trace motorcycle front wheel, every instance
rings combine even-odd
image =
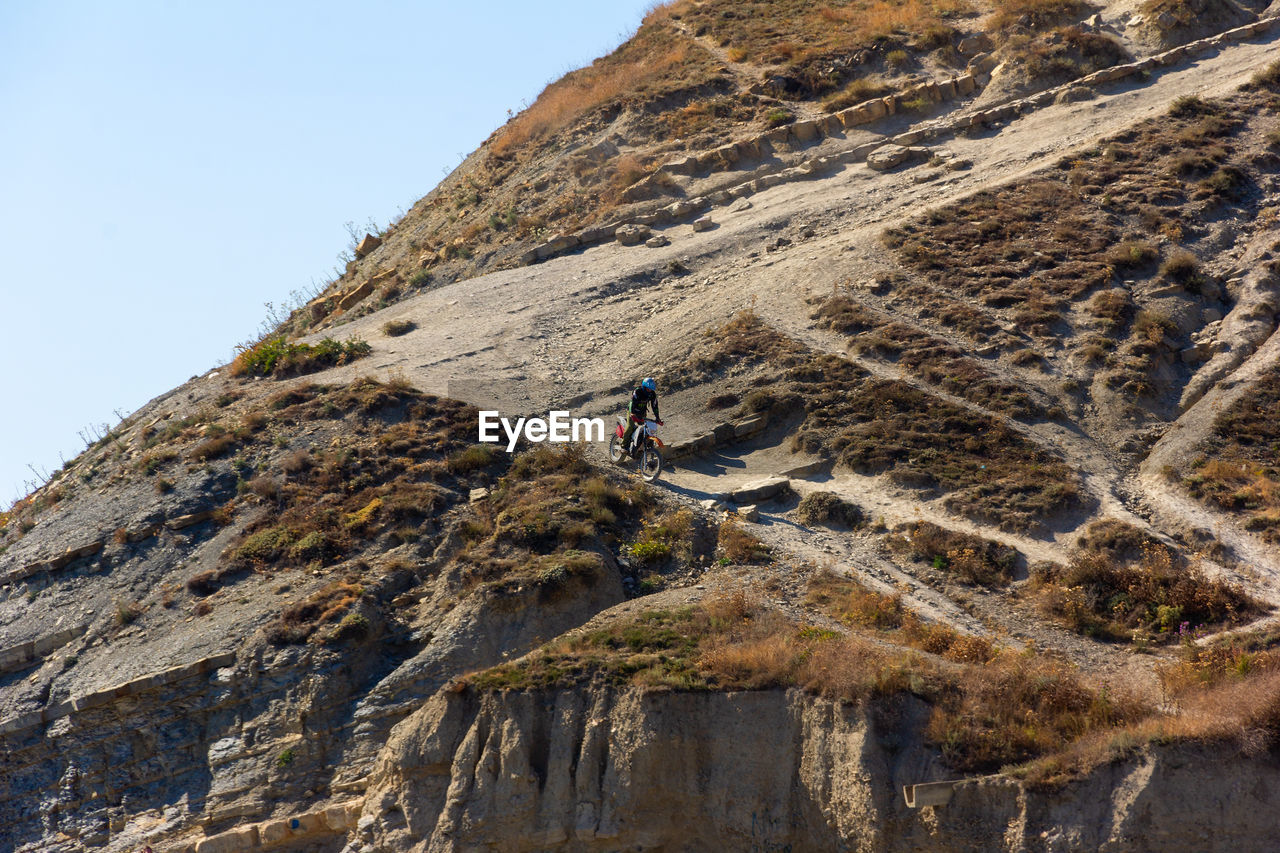
[[[608,454],[611,461],[618,464],[622,459],[623,455],[621,441],[615,433],[611,438],[608,449]]]
[[[643,450],[640,462],[640,469],[643,480],[647,482],[652,482],[657,479],[662,470],[663,460],[660,452],[654,447],[648,447]]]

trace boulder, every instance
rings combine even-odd
[[[179,516],[168,519],[165,526],[170,530],[178,530],[186,528],[205,521],[211,518],[213,514],[211,510],[206,510],[198,512]]]
[[[615,232],[615,237],[619,243],[625,246],[633,246],[645,241],[652,235],[651,229],[647,226],[629,224],[618,227]]]
[[[877,171],[887,171],[892,170],[906,161],[910,152],[906,146],[895,144],[888,144],[878,148],[867,156],[867,165]]]
[[[991,38],[986,33],[978,33],[961,39],[957,46],[957,51],[963,55],[974,55],[992,50],[993,46]]]
[[[375,250],[382,244],[382,240],[378,237],[367,233],[357,246],[355,252],[357,258],[363,258]]]
[[[664,235],[660,234],[652,237],[645,241],[645,245],[650,248],[660,248],[670,244],[670,240]]]
[[[818,138],[819,134],[818,123],[814,120],[797,121],[791,125],[791,132],[798,141],[803,142],[807,142]]]
[[[759,521],[760,515],[758,507],[753,504],[740,507],[737,512],[738,516],[743,520],[749,522],[755,522]]]
[[[341,295],[338,302],[338,307],[343,310],[347,310],[355,305],[372,293],[374,286],[374,281],[370,279],[350,289]]]
[[[968,72],[975,75],[989,73],[999,64],[999,60],[993,55],[989,53],[981,53],[972,57],[967,68]]]
[[[745,484],[731,493],[731,498],[737,505],[752,504],[771,499],[791,491],[790,478],[779,476],[772,476],[765,479]]]
[[[710,230],[716,226],[710,215],[697,218],[693,223],[693,230],[696,232],[702,232]]]
[[[478,487],[470,490],[469,497],[469,503],[475,503],[487,499],[490,494],[490,489],[486,487]]]

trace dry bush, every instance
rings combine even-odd
[[[1234,585],[1207,578],[1196,566],[1180,566],[1171,552],[1162,546],[1147,546],[1138,562],[1126,564],[1114,562],[1101,553],[1085,552],[1076,556],[1068,566],[1050,570],[1036,576],[1042,607],[1079,633],[1111,640],[1125,640],[1148,635],[1167,641],[1199,628],[1236,624],[1263,611],[1263,606]]]
[[[1084,30],[1077,27],[1067,27],[1056,30],[1052,35],[1029,41],[1019,48],[1015,47],[1012,52],[1022,63],[1029,77],[1035,80],[1063,81],[1077,78],[1126,61],[1131,58],[1119,40],[1107,35]]]
[[[805,496],[800,502],[796,510],[797,518],[802,524],[810,527],[825,523],[848,527],[856,527],[862,524],[863,514],[858,506],[833,493],[818,491]]]
[[[644,164],[634,155],[627,154],[619,157],[613,162],[610,183],[616,192],[624,190],[647,176],[648,171]]]
[[[1093,520],[1077,539],[1076,546],[1082,551],[1097,554],[1112,562],[1119,563],[1127,563],[1138,562],[1152,549],[1164,547],[1154,536],[1122,520],[1111,518]]]
[[[721,557],[732,564],[743,564],[765,562],[770,559],[770,549],[764,543],[732,522],[726,522],[720,526],[717,539],[717,550]]]
[[[415,321],[405,319],[393,320],[383,324],[382,330],[385,335],[392,337],[402,336],[412,331],[417,327]]]
[[[1183,476],[1182,485],[1195,497],[1218,509],[1242,514],[1246,528],[1256,531],[1269,542],[1280,542],[1280,467],[1275,460],[1275,448],[1280,442],[1280,371],[1270,371],[1255,382],[1251,388],[1216,417],[1212,435]]]
[[[1019,555],[1017,550],[1002,543],[974,535],[947,529],[931,523],[922,521],[898,528],[899,535],[889,539],[890,547],[915,559],[931,563],[937,569],[951,572],[972,583],[986,585],[1003,585],[1011,581],[1013,568]]]
[[[329,583],[303,601],[286,608],[278,618],[267,626],[265,630],[268,641],[276,645],[298,644],[307,642],[322,627],[341,624],[352,607],[364,594],[363,588],[351,579]],[[351,626],[358,633],[358,624],[352,621]]]
[[[238,435],[227,433],[210,438],[195,447],[189,454],[189,458],[196,461],[205,461],[222,457],[232,450],[239,442]]]

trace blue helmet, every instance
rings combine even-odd
[[[642,380],[641,387],[642,387],[650,391],[656,390],[656,383],[655,378],[649,377]]]

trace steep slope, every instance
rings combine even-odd
[[[294,315],[293,331],[330,326],[419,290],[528,261],[534,251],[560,235],[624,222],[667,205],[707,195],[733,179],[794,165],[793,146],[757,142],[793,127],[821,132],[836,111],[875,108],[878,120],[854,125],[845,114],[829,130],[858,141],[874,141],[930,116],[946,115],[970,105],[988,107],[1256,19],[1265,3],[1224,0],[1195,4],[1154,0],[1137,9],[1128,1],[1095,5],[1072,1],[897,3],[838,1],[822,5],[774,0],[728,5],[706,0],[679,0],[655,6],[634,36],[612,54],[555,82],[529,107],[515,116],[404,216],[381,233],[382,246],[357,256],[327,291]],[[938,90],[952,85],[961,81],[953,101]],[[711,173],[690,170],[693,159]],[[897,96],[885,115],[881,102]]]

